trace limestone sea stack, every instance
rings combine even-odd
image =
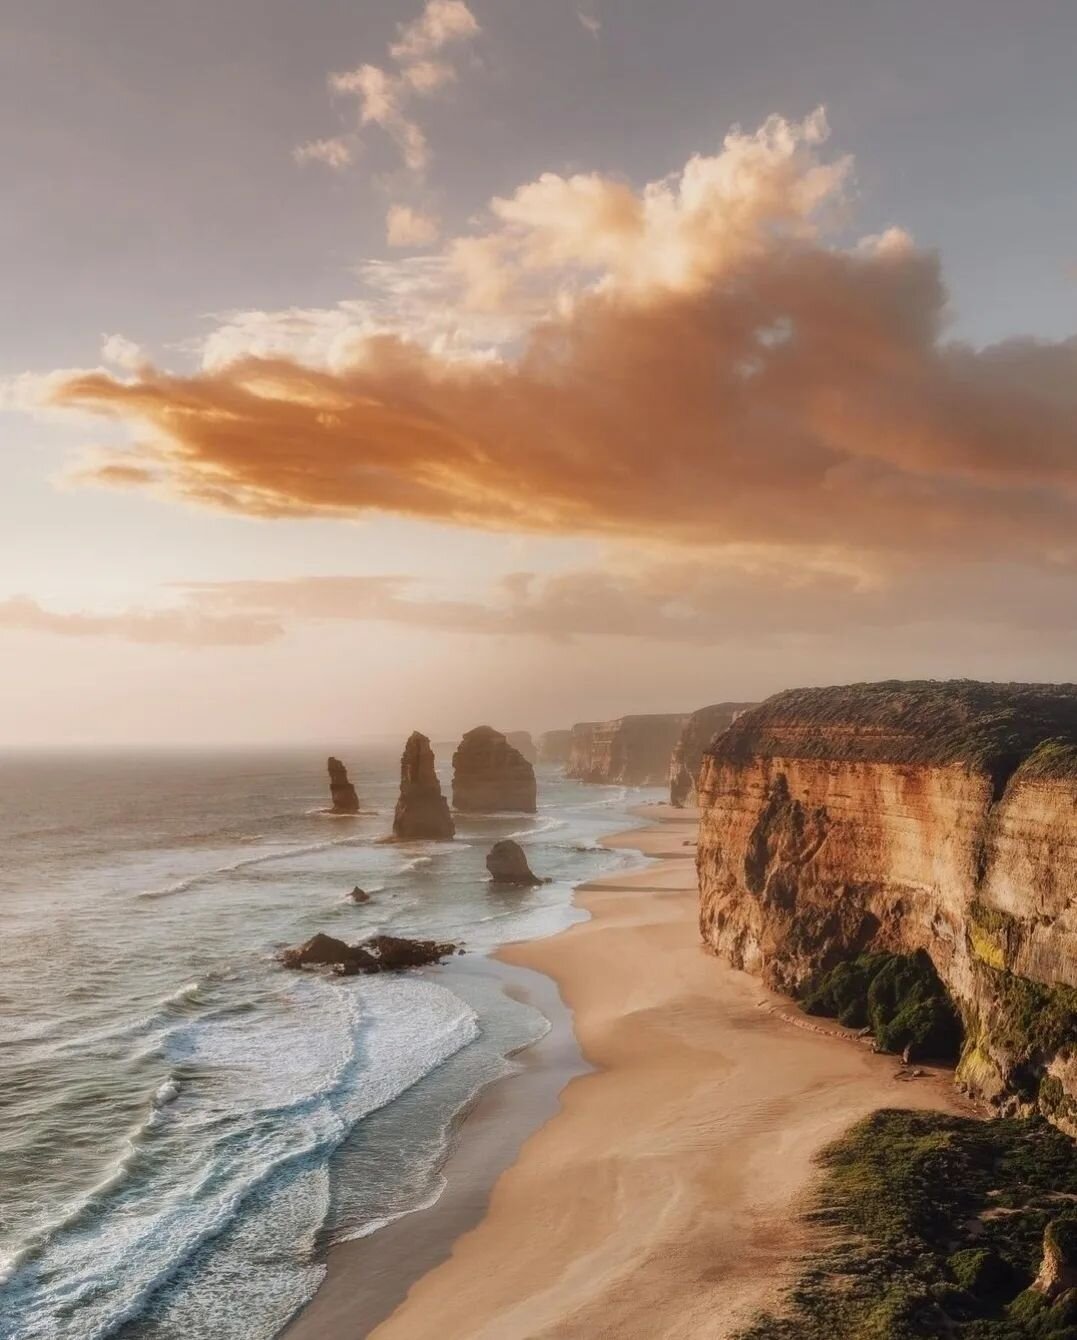
[[[683,714],[651,714],[629,716],[602,722],[584,722],[573,726],[566,776],[586,782],[635,786],[668,786],[672,755],[685,719]]]
[[[486,865],[494,883],[521,887],[536,886],[545,882],[531,871],[524,851],[518,843],[508,838],[495,843],[486,858]]]
[[[536,784],[533,767],[503,734],[488,726],[479,726],[465,734],[453,756],[452,800],[454,809],[461,812],[484,813],[507,811],[534,813],[537,807]]]
[[[329,775],[332,813],[341,814],[355,814],[359,812],[359,800],[354,785],[350,782],[344,762],[334,757],[328,757],[327,764]]]
[[[437,963],[457,952],[454,944],[381,935],[377,935],[357,945],[352,945],[323,933],[318,933],[302,945],[284,950],[279,957],[283,966],[291,969],[328,968],[338,975],[347,976],[395,971]]]
[[[401,840],[451,840],[455,832],[454,824],[435,769],[435,761],[428,737],[414,731],[407,742],[401,758],[401,775],[400,794],[394,814],[393,835]]]
[[[558,765],[564,765],[568,762],[572,736],[572,731],[568,729],[547,731],[540,735],[538,743],[538,761],[543,764]]]
[[[760,973],[771,986],[790,992],[812,991],[829,970],[869,953],[928,959],[959,1014],[964,1036],[956,1078],[968,1091],[1007,1112],[1039,1111],[1071,1135],[1077,1131],[1077,685],[991,684],[957,681],[864,684],[783,692],[741,715],[706,751],[699,777],[700,826],[697,852],[703,941],[737,967]]]
[[[534,764],[538,758],[536,746],[530,732],[525,731],[506,732],[506,739],[530,764]]]
[[[716,735],[727,728],[740,714],[757,704],[741,702],[723,702],[700,709],[687,717],[673,751],[670,768],[670,802],[677,807],[694,807],[697,801],[697,779],[704,752]]]

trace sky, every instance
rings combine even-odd
[[[131,0],[0,0],[0,263],[6,301],[0,348],[0,743],[12,746],[330,743],[420,730],[445,739],[479,722],[538,731],[584,719],[756,698],[789,686],[899,677],[1073,680],[1077,648],[1077,173],[1076,8],[979,0],[750,0],[188,0],[176,7]]]

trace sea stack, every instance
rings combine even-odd
[[[462,812],[483,813],[510,811],[533,813],[537,810],[536,783],[533,768],[518,750],[511,745],[503,734],[488,726],[480,726],[466,733],[453,756],[452,800],[454,809]]]
[[[529,867],[525,852],[519,844],[509,838],[496,842],[486,857],[486,866],[494,883],[521,887],[536,886],[546,882],[534,874]]]
[[[456,830],[436,772],[434,755],[428,737],[418,732],[412,732],[402,753],[400,794],[394,815],[393,836],[403,840],[451,840]]]
[[[572,731],[568,729],[558,729],[545,732],[539,737],[538,746],[538,761],[545,764],[562,765],[566,764],[569,758],[572,736]]]
[[[346,767],[342,761],[334,757],[329,757],[327,762],[330,784],[330,789],[333,813],[342,814],[355,814],[359,812],[359,801],[355,788],[349,780]]]
[[[506,733],[506,739],[529,763],[534,764],[537,760],[537,748],[529,731],[514,731]]]

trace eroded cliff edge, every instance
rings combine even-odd
[[[627,716],[607,721],[578,723],[572,727],[566,771],[566,777],[590,783],[648,786],[666,785],[669,776],[671,757],[685,719],[683,714],[650,714]]]
[[[862,950],[927,951],[961,1014],[965,1036],[957,1077],[972,1093],[1007,1110],[1039,1109],[1077,1136],[1077,685],[996,685],[960,681],[861,685],[784,692],[738,718],[705,753],[700,775],[701,820],[698,850],[701,931],[705,942],[735,965],[758,973],[779,990],[795,992],[837,963]]]

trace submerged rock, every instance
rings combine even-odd
[[[536,812],[537,803],[535,774],[531,765],[503,734],[488,726],[480,726],[466,733],[453,756],[453,771],[452,795],[454,809],[464,812],[485,813],[503,811]]]
[[[437,963],[457,952],[454,944],[385,935],[377,935],[355,946],[319,932],[302,945],[281,951],[280,962],[287,968],[328,967],[338,975],[346,976],[394,971]]]
[[[436,772],[434,755],[428,737],[414,731],[406,743],[401,760],[401,786],[393,823],[393,836],[405,840],[451,840],[455,833],[455,827]]]
[[[330,756],[327,762],[330,784],[332,812],[340,814],[354,814],[359,812],[359,800],[354,786],[349,780],[346,767],[342,761]]]
[[[496,842],[486,858],[486,865],[493,881],[497,883],[518,886],[535,886],[546,882],[534,874],[529,867],[525,853],[519,844],[509,838]]]

